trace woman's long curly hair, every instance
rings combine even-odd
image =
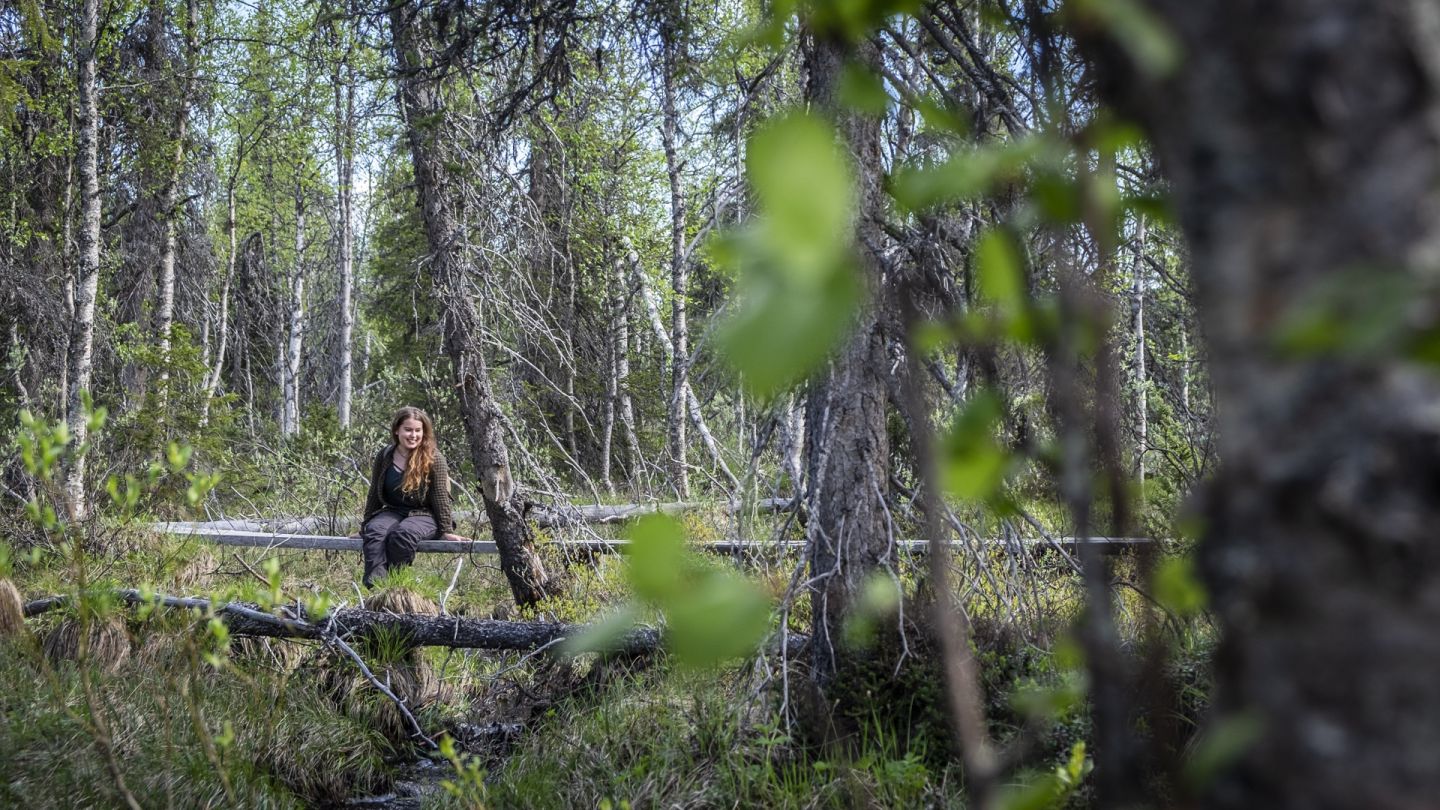
[[[425,486],[437,453],[437,444],[434,427],[430,418],[422,409],[411,406],[406,406],[399,409],[392,420],[390,434],[395,447],[400,445],[398,430],[405,421],[413,418],[423,425],[423,437],[421,443],[410,455],[402,480],[402,490],[408,493],[418,492]]]

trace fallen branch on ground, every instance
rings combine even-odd
[[[590,628],[586,625],[545,622],[520,622],[370,611],[357,608],[340,608],[323,618],[338,638],[350,640],[383,636],[391,639],[404,637],[410,645],[505,651],[529,651],[580,635]],[[232,635],[325,641],[323,625],[302,616],[294,605],[281,608],[281,616],[267,613],[252,605],[229,601],[212,609],[215,616],[224,622]],[[205,598],[156,595],[149,599],[133,588],[115,591],[116,598],[129,605],[154,604],[167,608],[211,611],[213,602]],[[663,634],[656,628],[636,627],[621,637],[611,651],[629,657],[652,653],[660,648]],[[29,602],[23,608],[27,619],[64,606],[69,600],[69,596],[51,596]],[[809,640],[806,636],[791,636],[786,640],[787,654],[796,655]]]

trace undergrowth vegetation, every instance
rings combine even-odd
[[[803,635],[811,631],[810,601],[796,584],[804,560],[779,546],[736,559],[685,551],[680,537],[696,543],[741,535],[799,540],[803,530],[787,517],[707,510],[628,532],[637,549],[653,546],[661,556],[573,553],[553,541],[570,537],[620,537],[626,530],[596,526],[545,530],[539,548],[553,577],[551,597],[537,607],[516,608],[499,567],[485,555],[423,555],[366,596],[358,586],[359,560],[351,553],[227,548],[150,529],[147,520],[186,512],[159,504],[189,499],[189,509],[269,498],[281,514],[315,514],[314,504],[333,504],[337,518],[351,513],[349,473],[215,486],[216,477],[190,471],[190,450],[173,448],[148,476],[115,486],[114,508],[79,525],[67,525],[42,508],[8,518],[0,560],[0,713],[0,804],[11,806],[317,807],[398,789],[416,760],[437,762],[422,804],[440,807],[961,807],[965,796],[923,554],[902,555],[896,567],[873,581],[844,641],[867,650],[839,670],[825,705],[811,683],[807,654],[783,656],[774,645],[760,658],[713,653],[715,627],[741,634],[735,618],[695,616],[694,598],[725,612],[762,610],[764,635]],[[1016,546],[954,556],[951,580],[970,620],[991,739],[1025,753],[1011,772],[1007,807],[1088,807],[1089,684],[1071,629],[1080,621],[1084,595],[1072,561],[1059,551],[1031,552]],[[337,607],[529,621],[668,625],[675,655],[622,658],[603,651],[603,641],[521,654],[413,647],[403,638],[373,637],[356,648],[375,678],[403,700],[438,751],[422,745],[404,716],[347,655],[318,642],[232,636],[211,610],[173,610],[116,598],[124,588],[273,607],[300,604],[315,616]],[[1186,741],[1208,698],[1206,667],[1211,639],[1181,557],[1152,579],[1166,617],[1159,629],[1146,625],[1146,574],[1134,559],[1116,561],[1118,628],[1137,656],[1160,638]],[[297,449],[308,465],[347,457],[341,443]],[[63,604],[26,620],[20,604],[54,594]],[[41,452],[35,471],[42,482],[58,454]]]

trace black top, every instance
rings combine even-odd
[[[387,465],[382,490],[382,500],[387,506],[392,508],[413,509],[426,507],[426,489],[423,485],[415,490],[407,492],[403,489],[403,483],[404,473],[396,468],[394,464]]]
[[[428,513],[434,518],[439,532],[453,532],[455,528],[449,496],[449,482],[448,467],[443,455],[437,452],[427,480],[419,497],[423,499],[421,507],[393,506],[396,511],[404,512],[408,515]],[[387,445],[375,457],[366,498],[362,522],[366,522],[377,513],[386,508],[387,504],[382,497],[388,470],[393,467],[394,445]]]

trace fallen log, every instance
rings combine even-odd
[[[360,538],[312,534],[233,530],[225,526],[211,529],[210,524],[190,523],[159,523],[153,529],[164,533],[195,536],[219,545],[273,549],[322,550],[360,552]],[[1109,553],[1152,543],[1153,539],[1137,537],[1057,537],[1053,538],[981,538],[980,545],[997,550],[1036,551],[1056,547],[1069,550],[1090,546]],[[805,541],[762,541],[728,540],[693,544],[696,549],[722,554],[756,554],[803,551]],[[496,554],[495,542],[487,540],[446,541],[420,541],[416,550],[423,553]],[[624,539],[592,539],[553,540],[548,545],[570,552],[602,553],[619,551],[628,544]],[[912,554],[928,553],[928,541],[898,541],[897,550]],[[968,548],[970,544],[958,541],[950,543],[953,548]]]
[[[717,508],[731,514],[752,509],[761,514],[793,509],[794,499],[766,498],[747,505],[714,501],[684,501],[672,502],[566,506],[530,503],[525,516],[541,529],[589,524],[605,524],[627,522],[649,514],[677,514],[709,508]],[[306,517],[267,519],[226,519],[204,522],[174,522],[162,525],[178,527],[207,527],[232,531],[304,535],[357,530],[360,522],[357,516],[334,517],[310,516]],[[453,514],[460,525],[487,525],[489,520],[485,513],[462,510]]]
[[[358,608],[341,608],[312,620],[293,606],[282,608],[282,615],[268,614],[255,605],[231,601],[213,608],[214,615],[223,621],[232,635],[322,641],[329,632],[344,640],[363,640],[375,637],[390,639],[404,638],[410,645],[501,651],[529,651],[549,647],[587,632],[591,626],[550,622],[525,622],[369,611]],[[214,603],[201,597],[146,596],[136,589],[116,590],[115,597],[127,605],[155,604],[164,607],[209,612]],[[636,627],[624,634],[610,648],[610,652],[636,657],[657,651],[664,640],[658,628]],[[59,595],[34,600],[23,606],[26,619],[63,607],[70,597]],[[793,634],[786,639],[785,647],[789,655],[799,655],[809,637]]]

